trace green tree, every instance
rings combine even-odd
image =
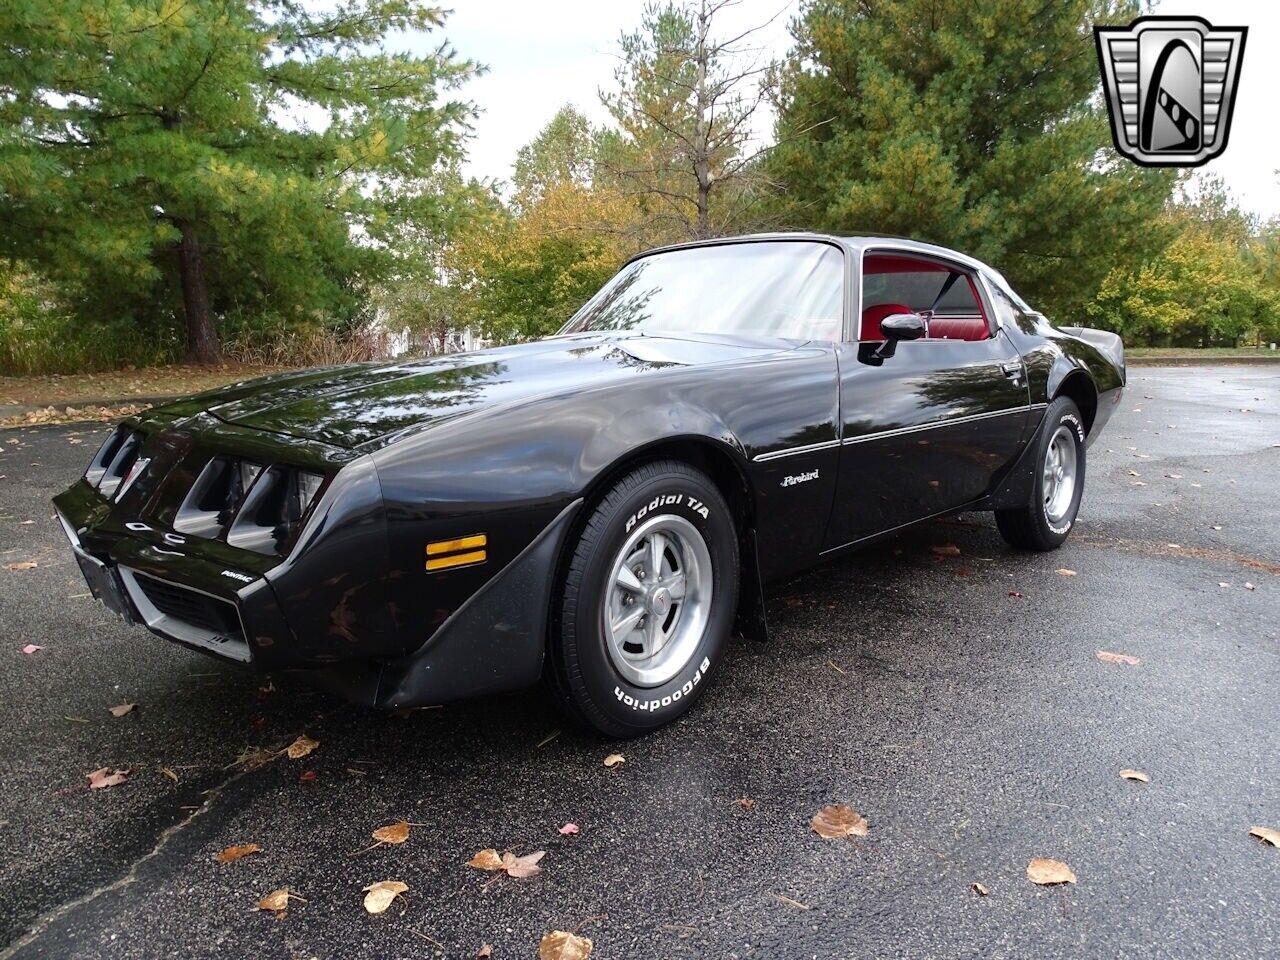
[[[425,55],[382,53],[382,41],[394,31],[439,29],[443,12],[414,0],[342,0],[325,6],[293,0],[0,0],[0,253],[22,259],[59,284],[86,323],[124,316],[157,333],[181,324],[189,357],[204,362],[220,356],[219,323],[333,324],[360,314],[363,282],[387,270],[395,252],[381,241],[403,216],[434,216],[436,200],[416,188],[460,152],[470,105],[442,97],[475,71],[444,45]]]
[[[1269,335],[1280,318],[1280,290],[1267,274],[1267,234],[1261,231],[1256,218],[1241,209],[1219,177],[1202,175],[1187,185],[1161,219],[1165,230],[1173,233],[1173,240],[1162,250],[1134,268],[1115,268],[1105,276],[1097,296],[1087,309],[1093,323],[1121,333],[1130,343],[1188,346],[1237,345],[1249,335]]]
[[[615,72],[616,90],[600,95],[618,128],[600,135],[597,153],[597,168],[620,190],[639,199],[655,239],[704,238],[741,229],[751,221],[759,168],[753,162],[761,151],[751,149],[753,119],[767,91],[758,81],[767,68],[753,61],[747,45],[757,27],[727,38],[717,36],[717,19],[734,0],[702,0],[647,5],[639,29],[621,36],[621,63]]]
[[[1175,173],[1145,169],[1115,155],[1104,112],[1094,99],[1100,77],[1089,28],[1097,21],[1125,20],[1138,11],[1131,0],[974,0],[960,5],[921,0],[808,0],[791,26],[796,46],[778,70],[778,144],[767,158],[774,177],[786,187],[784,217],[792,226],[912,236],[954,246],[997,265],[1032,302],[1063,321],[1076,320],[1111,267],[1141,261],[1168,237],[1152,227],[1175,183]]]
[[[571,104],[565,104],[533,140],[519,149],[513,176],[517,206],[528,206],[540,200],[549,186],[567,184],[590,187],[595,177],[596,143],[598,133],[584,114]]]

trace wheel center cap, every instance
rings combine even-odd
[[[671,608],[672,600],[669,590],[664,587],[658,587],[651,591],[648,598],[648,603],[651,613],[655,616],[660,618],[665,617]]]

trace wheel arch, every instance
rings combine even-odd
[[[755,492],[741,453],[725,442],[703,435],[685,434],[658,438],[627,451],[599,470],[582,491],[583,505],[569,534],[562,543],[556,567],[556,584],[562,582],[578,536],[596,503],[624,476],[645,464],[668,459],[685,463],[706,474],[728,503],[739,539],[740,571],[738,629],[752,639],[767,639],[763,594],[763,583],[756,547],[756,519]]]
[[[1075,367],[1058,373],[1057,377],[1051,377],[1049,393],[1050,402],[1062,396],[1070,398],[1080,411],[1083,418],[1086,435],[1090,434],[1097,416],[1098,404],[1098,391],[1091,375],[1082,367]]]

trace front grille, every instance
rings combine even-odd
[[[153,578],[141,573],[134,572],[134,577],[141,591],[158,611],[168,617],[216,635],[243,642],[243,634],[238,614],[233,604],[182,586]]]

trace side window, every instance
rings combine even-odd
[[[972,276],[946,264],[918,257],[895,254],[869,254],[864,257],[861,291],[862,313],[859,340],[880,341],[879,323],[885,316],[900,312],[931,313],[928,340],[984,340],[991,334]]]
[[[987,288],[990,292],[994,310],[1001,323],[1010,328],[1017,327],[1029,333],[1035,330],[1035,321],[1028,315],[1033,311],[1016,294],[1010,295],[1002,285],[988,278]]]

